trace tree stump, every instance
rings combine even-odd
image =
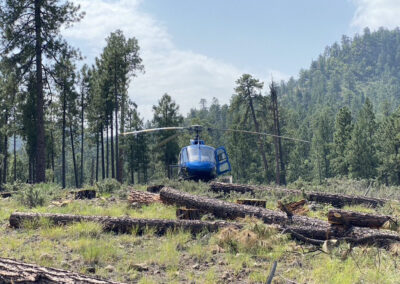
[[[77,191],[74,192],[75,196],[75,199],[92,199],[96,198],[96,191],[94,190],[89,189],[86,189]]]

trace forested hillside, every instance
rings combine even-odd
[[[363,35],[355,35],[353,39],[343,35],[341,43],[336,43],[326,49],[311,65],[309,69],[300,71],[298,79],[291,78],[288,82],[281,82],[278,89],[282,134],[288,136],[311,141],[311,144],[283,140],[283,160],[286,167],[285,173],[288,181],[293,182],[299,178],[321,182],[324,178],[336,176],[348,176],[352,178],[377,179],[381,182],[399,184],[400,180],[398,149],[399,145],[398,129],[400,121],[398,107],[400,100],[400,29],[390,30],[382,29],[372,33],[366,28]],[[243,181],[251,180],[260,182],[265,181],[261,174],[262,166],[254,137],[234,135],[226,139],[234,167],[234,177]],[[240,104],[240,93],[233,96],[229,106],[220,106],[215,99],[209,108],[202,107],[198,110],[193,110],[189,115],[189,120],[202,120],[214,125],[244,129],[254,129],[254,125],[249,115],[246,105]],[[255,92],[254,97],[259,109],[257,113],[262,124],[262,130],[274,134],[270,90],[264,86]],[[274,146],[271,138],[265,148],[269,165],[269,181],[274,180]]]

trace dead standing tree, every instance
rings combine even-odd
[[[281,136],[280,126],[279,119],[279,111],[277,93],[277,88],[273,81],[270,86],[271,104],[271,109],[273,114],[274,126],[274,142],[275,150],[276,172],[276,184],[280,185],[281,183],[286,185],[285,170],[285,165],[283,159],[282,144],[280,136]]]

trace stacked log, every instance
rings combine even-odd
[[[18,228],[23,227],[24,222],[29,221],[34,222],[40,220],[40,218],[46,218],[56,225],[63,225],[78,222],[94,222],[102,224],[105,231],[110,231],[118,233],[130,233],[134,231],[141,235],[145,230],[150,229],[154,230],[156,234],[164,234],[169,230],[182,229],[196,234],[206,230],[212,232],[218,231],[219,229],[230,226],[240,228],[242,225],[222,221],[216,222],[212,222],[193,220],[173,220],[151,219],[137,219],[124,217],[120,218],[103,216],[88,216],[64,214],[48,214],[15,212],[11,214],[9,221],[11,227]]]
[[[263,223],[280,225],[282,230],[290,233],[292,232],[302,237],[317,240],[325,240],[329,238],[341,239],[356,244],[370,244],[387,245],[394,241],[400,241],[400,235],[386,230],[373,230],[366,228],[352,227],[345,230],[340,230],[336,227],[331,227],[328,222],[313,218],[298,215],[288,216],[285,213],[257,207],[236,204],[215,199],[197,196],[175,190],[175,189],[164,187],[160,192],[161,199],[165,201],[189,208],[193,208],[205,211],[211,213],[220,218],[229,218],[233,219],[238,217],[243,218],[247,216],[257,217],[265,222]]]
[[[133,190],[131,190],[128,195],[128,200],[130,203],[134,203],[148,205],[154,203],[161,203],[161,200],[159,194],[156,194],[148,192]]]
[[[118,284],[118,282],[103,280],[99,278],[91,277],[69,271],[59,269],[42,267],[33,264],[29,264],[13,260],[2,258],[0,258],[0,283],[24,283],[28,284],[30,283],[34,284],[41,283],[49,284],[68,283],[102,284]]]
[[[233,191],[240,193],[249,193],[254,194],[258,192],[270,192],[275,194],[286,195],[295,195],[304,196],[305,199],[309,201],[313,201],[321,203],[327,203],[339,208],[345,205],[365,205],[374,207],[381,206],[390,201],[386,199],[361,196],[355,196],[339,194],[333,194],[318,192],[302,192],[301,190],[282,188],[277,188],[261,186],[245,185],[235,184],[231,184],[216,182],[210,184],[211,191],[212,190],[215,192],[220,192],[229,193]]]

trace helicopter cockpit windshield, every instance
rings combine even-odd
[[[188,158],[190,162],[199,161],[204,161],[202,162],[208,161],[206,162],[211,162],[215,163],[215,156],[213,148],[203,147],[200,148],[196,146],[194,147],[188,147]]]

